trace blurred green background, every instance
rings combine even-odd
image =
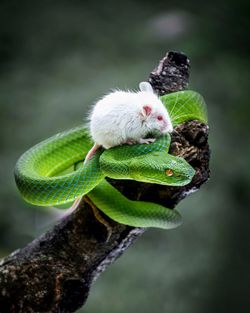
[[[0,1],[0,158],[1,165],[0,186],[0,255],[3,256],[31,241],[42,229],[43,222],[50,219],[49,213],[35,208],[23,202],[16,189],[13,177],[13,168],[19,156],[32,145],[58,132],[82,123],[92,103],[112,88],[135,88],[140,81],[146,79],[149,73],[168,50],[184,51],[190,58],[192,67],[190,87],[202,93],[208,105],[210,125],[210,143],[212,151],[211,166],[211,179],[199,192],[192,195],[179,205],[179,211],[183,214],[184,225],[172,231],[150,230],[141,238],[111,267],[94,284],[84,312],[88,313],[163,312],[179,313],[218,312],[249,312],[250,302],[250,225],[249,195],[250,191],[249,166],[249,116],[250,112],[249,95],[249,1],[183,1],[102,1],[59,0],[25,1]]]

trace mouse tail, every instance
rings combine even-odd
[[[96,143],[95,143],[93,147],[90,149],[85,158],[84,163],[86,163],[95,153],[101,146],[102,145],[100,145]]]
[[[59,209],[52,207],[53,210],[54,208],[55,214],[55,219],[56,221],[66,217],[75,211],[79,204],[82,199],[82,197],[80,197],[75,200],[72,206],[65,211],[63,213],[61,209]],[[86,163],[95,153],[95,152],[102,146],[98,144],[94,144],[94,146],[90,149],[85,158],[84,163]]]

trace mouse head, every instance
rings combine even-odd
[[[163,134],[168,132],[172,132],[173,128],[169,115],[167,110],[161,101],[158,97],[154,92],[151,85],[147,82],[141,82],[139,86],[141,91],[138,94],[139,99],[141,107],[140,117],[141,119],[142,125],[146,127],[150,131],[154,132],[155,131],[159,132]]]

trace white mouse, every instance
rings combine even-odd
[[[105,96],[96,103],[93,108],[90,115],[90,133],[95,144],[88,153],[84,162],[91,158],[96,151],[98,149],[102,146],[106,149],[119,145],[126,144],[136,144],[134,143],[148,144],[156,140],[153,138],[145,138],[150,134],[155,133],[162,134],[173,131],[173,127],[167,110],[159,98],[154,92],[151,86],[148,82],[141,82],[139,85],[140,91],[136,92],[124,91],[114,91]],[[61,213],[56,213],[57,219],[68,215],[77,208],[82,198],[78,198],[74,203],[72,207],[67,210],[67,212],[62,215]]]
[[[95,104],[90,115],[90,133],[95,144],[86,157],[85,161],[89,159],[101,145],[105,149],[124,144],[146,143],[147,144],[153,142],[156,138],[146,138],[148,134],[157,133],[163,134],[168,132],[172,132],[173,127],[167,110],[159,98],[154,92],[151,86],[148,82],[141,82],[139,86],[141,90],[137,92],[123,91],[114,91],[105,96]]]

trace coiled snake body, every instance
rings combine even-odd
[[[92,145],[87,129],[83,127],[79,127],[58,134],[36,145],[21,156],[15,167],[15,180],[22,197],[28,202],[36,205],[45,206],[67,203],[87,194],[96,206],[111,218],[121,223],[132,226],[145,227],[174,228],[181,223],[181,215],[176,211],[154,203],[129,200],[107,182],[104,177],[119,179],[131,179],[143,182],[160,184],[172,186],[183,186],[190,182],[195,173],[194,169],[183,159],[168,154],[171,139],[170,135],[163,136],[150,145],[141,144],[120,146],[105,150],[98,150],[86,164],[76,167],[84,158]],[[196,119],[206,122],[206,110],[204,102],[200,95],[192,91],[182,91],[162,97],[162,101],[167,107],[174,125],[190,119]],[[75,165],[75,170],[65,173],[71,167]],[[188,114],[184,113],[188,106]]]

